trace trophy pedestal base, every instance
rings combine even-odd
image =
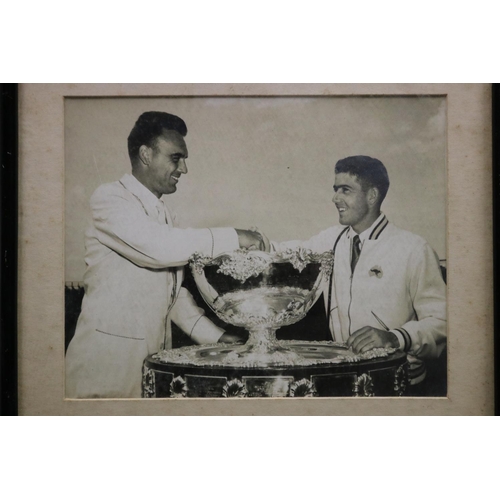
[[[180,397],[205,397],[216,398],[239,397],[338,397],[403,396],[408,386],[406,353],[382,349],[371,351],[364,357],[356,356],[345,347],[329,342],[277,341],[277,351],[269,354],[254,352],[246,346],[217,344],[206,346],[195,346],[161,352],[145,359],[143,370],[143,397],[161,398]],[[276,352],[292,359],[289,363],[276,357]]]

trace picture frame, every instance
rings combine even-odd
[[[494,413],[494,370],[492,210],[492,134],[494,94],[492,86],[487,84],[239,84],[208,84],[204,85],[172,84],[131,85],[119,84],[28,84],[19,86],[19,193],[18,366],[18,413],[24,415],[376,415],[489,415]],[[447,398],[356,399],[329,398],[226,400],[215,399],[171,400],[64,400],[63,288],[64,280],[64,97],[215,96],[251,96],[292,96],[343,95],[354,96],[435,95],[446,96],[448,107],[448,192],[449,332],[457,332],[449,338],[449,389]]]

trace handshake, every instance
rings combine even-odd
[[[238,235],[239,243],[241,249],[254,250],[258,250],[268,252],[270,251],[270,245],[269,240],[257,227],[252,227],[250,230],[236,229]]]

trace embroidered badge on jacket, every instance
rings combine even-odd
[[[377,266],[372,267],[369,272],[369,276],[375,276],[378,278],[382,278],[383,274],[383,272],[380,266],[377,265]]]

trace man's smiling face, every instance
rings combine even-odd
[[[186,160],[188,156],[186,144],[182,135],[175,131],[169,130],[165,130],[163,134],[158,138],[154,147],[150,148],[152,152],[151,160],[148,166],[147,173],[147,187],[158,197],[164,194],[170,194],[176,191],[178,182],[181,174],[187,174]]]
[[[370,205],[368,201],[368,192],[364,190],[357,177],[347,173],[337,173],[335,176],[334,195],[332,200],[335,204],[339,213],[339,224],[352,226],[356,232],[360,232],[369,227],[371,223],[364,227],[370,220],[371,216],[370,211]]]

